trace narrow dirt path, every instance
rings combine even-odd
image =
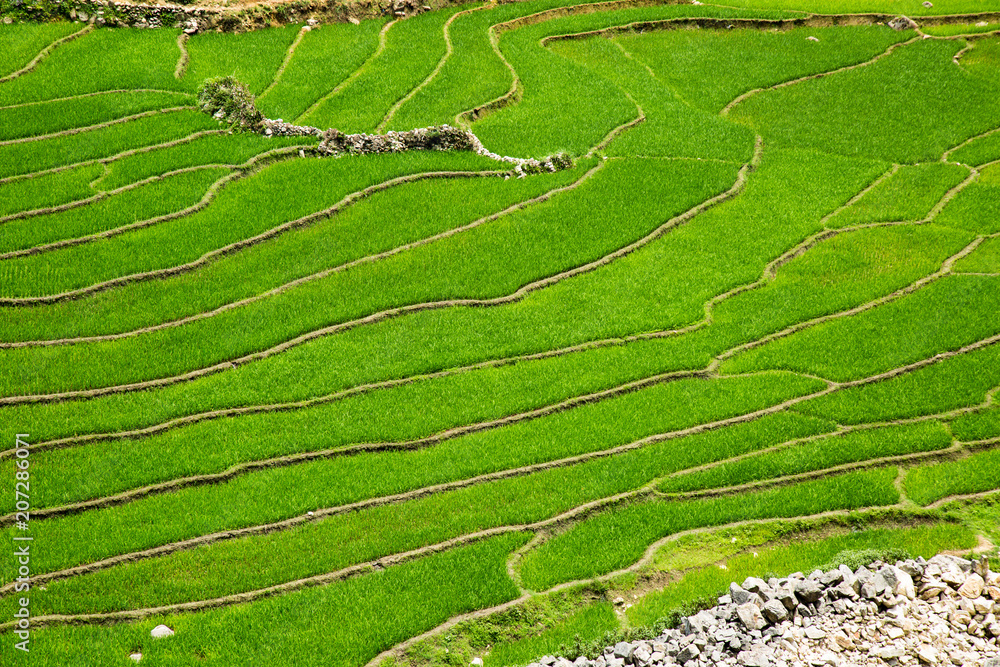
[[[362,65],[325,95],[316,101],[294,120],[294,124],[302,124],[305,119],[323,105],[327,101],[335,96],[361,76],[371,63],[375,61],[382,53],[386,48],[387,34],[390,28],[398,22],[394,19],[386,23],[379,34],[379,39],[377,48]]]
[[[10,81],[30,72],[43,60],[49,56],[54,49],[63,44],[93,31],[94,27],[92,24],[87,24],[79,31],[55,41],[44,48],[26,65],[22,68],[12,73],[0,78],[0,84]]]
[[[189,63],[189,55],[186,49],[186,43],[188,39],[188,33],[181,32],[177,39],[177,44],[180,54],[175,68],[174,75],[175,79],[181,80],[186,72],[187,67]]]

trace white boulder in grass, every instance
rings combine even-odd
[[[142,654],[138,652],[137,652],[130,654],[129,657],[132,661],[139,662],[142,658]]]
[[[167,626],[161,624],[153,628],[150,633],[153,638],[158,638],[167,637],[171,636],[175,634],[173,630]]]

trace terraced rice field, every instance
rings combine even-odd
[[[406,18],[228,34],[17,23],[0,26],[0,420],[0,528],[6,545],[30,545],[30,590],[11,555],[0,566],[0,663],[61,666],[156,665],[457,665],[484,654],[488,665],[521,664],[570,640],[665,623],[672,609],[749,574],[815,567],[848,548],[968,549],[1000,536],[1000,34],[1000,2],[941,0],[931,10],[912,0],[733,0],[730,5],[528,0],[451,7]],[[468,151],[425,151],[316,157],[316,137],[269,137],[234,131],[198,109],[196,94],[204,80],[226,74],[245,83],[268,118],[368,134],[445,124],[468,128],[496,155],[521,158],[569,154],[573,167],[523,177],[506,162]],[[902,12],[922,19],[920,29],[895,30],[866,12]],[[621,591],[636,596],[624,610],[608,602]],[[177,631],[168,640],[149,637],[159,623]]]

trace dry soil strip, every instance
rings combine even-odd
[[[382,53],[386,46],[388,30],[398,21],[394,19],[385,24],[379,34],[379,41],[376,49],[362,65],[330,91],[315,102],[293,121],[295,124],[299,124],[312,113],[314,112],[327,101],[335,96],[361,76],[371,63],[375,61]]]
[[[488,474],[473,479],[482,481],[497,475],[507,477],[518,476],[552,467],[559,467],[648,445],[747,422],[788,410],[798,404],[848,388],[875,383],[903,375],[953,357],[990,346],[1000,341],[999,334],[954,350],[948,351],[868,377],[844,383],[827,382],[827,387],[821,390],[789,399],[778,404],[749,413],[665,433],[657,434],[615,448],[612,453],[592,452],[561,461],[549,462]],[[313,512],[277,522],[228,530],[171,543],[136,552],[119,555],[58,571],[33,575],[36,583],[72,577],[90,572],[109,568],[122,563],[151,558],[216,542],[251,535],[259,535],[284,530],[331,515],[389,504],[403,502],[453,488],[472,485],[471,480],[461,480],[390,496],[369,499],[347,505],[320,509]],[[613,497],[617,499],[639,493],[655,495],[655,486],[662,480],[656,479],[637,490]],[[0,597],[12,590],[12,583],[0,588]]]
[[[84,127],[73,128],[49,134],[0,141],[0,147],[17,144],[21,144],[68,136],[96,130],[123,123],[163,113],[169,113],[187,110],[197,110],[196,106],[187,105],[175,107],[156,109]]]
[[[488,6],[484,5],[475,8],[458,12],[449,18],[443,26],[443,35],[446,48],[446,52],[433,70],[426,78],[392,106],[374,131],[382,134],[388,124],[401,107],[435,79],[451,56],[454,50],[449,31],[452,23],[460,16],[484,9]]]
[[[187,33],[181,32],[177,39],[177,44],[180,54],[174,72],[175,79],[179,80],[182,79],[186,72],[187,67],[189,63],[189,55],[186,49],[186,43],[189,37]]]
[[[298,33],[290,45],[283,60],[270,84],[257,97],[258,99],[263,97],[269,93],[279,82],[287,67],[290,63],[298,46],[301,42],[306,34],[311,30],[309,26],[303,26]]]
[[[115,161],[134,155],[184,144],[205,136],[224,134],[229,133],[228,129],[220,129],[216,130],[202,130],[189,135],[158,144],[126,150],[111,156],[83,161],[55,167],[39,171],[9,176],[0,179],[0,185],[20,180],[29,179],[82,167],[98,164],[106,165]]]
[[[732,109],[750,97],[762,92],[766,92],[798,84],[807,81],[821,78],[871,65],[885,58],[898,48],[911,44],[919,40],[919,36],[909,40],[893,44],[882,53],[866,61],[828,71],[805,76],[773,85],[755,89],[745,92],[734,99],[720,111],[720,116],[727,117]]]
[[[665,222],[644,237],[591,262],[527,284],[510,294],[490,299],[459,299],[413,304],[378,312],[362,318],[311,331],[262,351],[254,352],[234,360],[227,361],[179,375],[123,385],[84,390],[47,394],[0,397],[0,405],[56,401],[72,398],[92,397],[168,385],[206,376],[247,363],[275,355],[314,339],[414,312],[460,306],[475,307],[490,307],[519,301],[527,295],[572,277],[593,271],[642,248],[677,226],[684,224],[702,212],[734,197],[744,188],[749,170],[762,153],[762,140],[758,137],[754,159],[741,168],[734,184],[728,190],[700,203]],[[282,232],[289,225],[303,225],[324,215],[325,210],[297,220],[250,239],[246,239],[206,255],[233,251]],[[372,187],[382,189],[405,179],[427,178],[425,174],[396,179]],[[470,172],[451,172],[465,177]],[[168,271],[175,272],[179,267],[175,267]],[[126,280],[138,279],[135,275]],[[357,195],[351,195],[342,202]]]
[[[19,70],[0,78],[0,83],[4,83],[12,80],[30,72],[57,47],[62,44],[77,38],[91,32],[94,28],[93,24],[89,24],[77,32],[55,41],[40,51],[29,63]]]
[[[253,157],[241,165],[210,164],[187,167],[157,175],[141,181],[110,191],[106,191],[88,199],[32,212],[33,215],[51,213],[76,207],[91,203],[112,195],[176,175],[209,169],[225,168],[233,171],[211,184],[200,201],[182,210],[139,221],[115,228],[85,236],[62,240],[25,249],[0,254],[0,260],[48,252],[56,249],[84,244],[189,215],[194,213],[208,206],[221,188],[228,184],[253,174],[263,166],[277,161],[282,157],[295,153],[299,146],[290,146],[271,150]],[[0,342],[0,349],[46,345],[49,341],[25,341],[23,342]],[[0,223],[7,220],[0,217]]]

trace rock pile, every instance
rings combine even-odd
[[[520,178],[529,173],[552,172],[573,166],[572,159],[563,154],[548,157],[542,160],[502,156],[488,150],[471,131],[445,125],[423,128],[402,132],[389,131],[385,134],[346,134],[334,128],[323,130],[310,126],[298,126],[279,119],[266,119],[256,107],[254,97],[246,86],[232,76],[204,80],[198,91],[199,108],[216,119],[244,131],[255,132],[267,137],[286,136],[314,136],[321,140],[317,146],[299,151],[304,156],[306,151],[319,156],[336,156],[352,154],[370,154],[400,152],[412,150],[471,151],[498,161],[514,165],[513,174]]]
[[[731,584],[728,594],[719,597],[719,605],[684,619],[680,628],[667,631],[652,641],[624,642],[608,648],[594,661],[581,656],[575,661],[547,656],[528,667],[645,667],[682,664],[686,667],[802,667],[919,666],[1000,667],[1000,573],[990,573],[987,560],[973,561],[940,554],[925,562],[922,558],[889,564],[878,562],[852,570],[846,566],[827,572],[818,570],[807,576],[799,573],[766,582],[750,576],[742,585]]]

